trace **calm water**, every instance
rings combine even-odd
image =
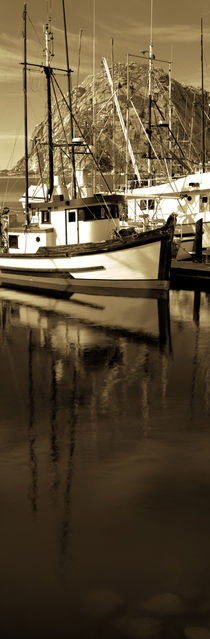
[[[170,639],[210,639],[210,574],[209,551],[210,525],[210,294],[171,290],[169,307],[165,301],[73,295],[69,302],[0,289],[1,341],[0,373],[1,391],[1,428],[0,499],[1,507],[0,620],[1,636],[11,638],[22,637],[62,639],[116,639],[132,637]]]
[[[25,176],[15,176],[17,177],[12,176],[0,175],[0,210],[4,208],[4,207],[8,207],[12,210],[22,211],[22,203],[18,201],[23,195],[25,191]],[[31,179],[29,176],[29,186],[36,183],[36,179]]]

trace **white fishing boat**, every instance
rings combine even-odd
[[[210,172],[202,173],[198,172],[194,174],[189,174],[175,179],[171,179],[167,182],[151,186],[147,186],[134,189],[126,194],[128,210],[128,221],[134,225],[141,225],[143,228],[162,225],[171,213],[176,216],[175,239],[180,242],[181,249],[180,254],[180,259],[184,259],[184,250],[187,257],[194,252],[195,232],[196,221],[202,220],[203,226],[202,245],[203,249],[210,247]]]
[[[84,291],[90,288],[96,292],[102,289],[108,291],[144,290],[153,291],[167,291],[169,287],[169,278],[171,254],[171,245],[174,228],[174,220],[172,216],[163,227],[137,235],[121,235],[115,226],[116,238],[97,241],[88,241],[94,225],[103,225],[104,206],[115,207],[115,220],[119,220],[119,210],[116,196],[103,196],[103,198],[96,197],[73,201],[55,206],[54,202],[48,202],[45,207],[36,206],[35,211],[39,218],[39,222],[25,227],[14,229],[8,231],[9,244],[8,252],[0,255],[0,281],[2,286],[38,290],[66,294],[72,293],[75,289]],[[74,242],[76,232],[84,240],[80,242]],[[95,209],[97,213],[97,220],[91,219]],[[65,234],[67,241],[62,241]]]
[[[7,245],[3,247],[0,257],[0,284],[4,286],[65,294],[71,294],[75,289],[84,291],[90,287],[96,292],[101,289],[108,291],[131,290],[166,291],[169,287],[169,276],[171,253],[171,246],[174,228],[174,219],[172,215],[163,227],[136,236],[120,230],[119,211],[122,196],[114,194],[95,194],[91,197],[81,197],[81,192],[77,187],[73,138],[71,134],[72,188],[73,197],[55,192],[53,158],[53,143],[51,89],[52,77],[55,81],[54,70],[51,65],[50,47],[53,38],[48,24],[45,35],[46,51],[46,59],[43,68],[47,82],[49,174],[49,183],[47,191],[42,201],[30,201],[28,183],[27,110],[27,71],[31,64],[26,61],[26,4],[24,14],[24,68],[25,142],[26,188],[25,204],[26,224],[16,227],[9,224],[7,231]],[[67,55],[67,78],[71,77]],[[72,126],[71,104],[69,108],[70,122]],[[66,30],[65,39],[67,44]]]

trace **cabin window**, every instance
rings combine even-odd
[[[192,198],[189,194],[187,197],[188,202],[189,201],[193,200],[192,199]]]
[[[50,211],[48,210],[43,210],[45,211],[41,211],[41,223],[44,224],[49,224],[50,222]]]
[[[208,196],[202,196],[202,201],[203,203],[207,203],[208,201]]]
[[[111,208],[111,216],[114,218],[118,218],[119,216],[119,209],[117,205],[111,205],[110,210]]]
[[[9,235],[9,248],[18,248],[18,235]]]
[[[99,207],[89,207],[85,209],[79,209],[78,213],[78,217],[79,221],[92,221],[95,219],[97,219],[97,208]]]
[[[153,199],[149,199],[151,200],[148,200],[148,209],[150,209],[150,210],[155,208],[155,201]]]
[[[91,221],[98,220],[107,219],[111,217],[115,218],[119,217],[119,210],[117,205],[106,205],[102,206],[96,206],[88,207],[84,209],[79,209],[78,212],[78,217],[79,221]]]
[[[76,218],[76,214],[75,211],[68,211],[68,222],[75,222]]]

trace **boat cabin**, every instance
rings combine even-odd
[[[120,228],[120,204],[122,207],[125,197],[113,194],[95,194],[94,196],[81,199],[69,200],[64,200],[63,195],[54,195],[53,201],[38,203],[30,202],[30,226],[26,225],[12,228],[8,227],[8,235],[9,253],[36,253],[40,247],[50,247],[64,245],[72,245],[84,243],[104,241],[111,238],[114,232]]]
[[[177,217],[177,223],[192,223],[202,218],[204,222],[210,221],[210,172],[204,174],[198,173],[185,176],[177,179],[173,179],[163,184],[156,185],[134,189],[126,194],[128,210],[128,217],[131,221],[136,222],[145,219],[164,222],[171,213],[175,213]]]

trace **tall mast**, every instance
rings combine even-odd
[[[93,151],[95,155],[96,153],[96,141],[95,120],[95,0],[93,0],[93,73],[92,94],[92,116],[93,138]],[[95,193],[96,187],[96,175],[95,166],[94,164],[93,173],[93,193]]]
[[[67,67],[68,89],[69,104],[70,118],[70,142],[72,149],[72,159],[73,181],[73,196],[75,199],[77,195],[76,182],[75,158],[75,157],[73,141],[73,123],[72,110],[71,87],[71,70],[69,64],[68,43],[67,34],[66,19],[65,8],[65,4],[64,0],[62,0],[63,9],[64,29],[65,36],[66,58]]]
[[[75,103],[75,112],[77,112],[77,99],[78,95],[79,79],[80,64],[81,50],[81,46],[83,30],[81,29],[80,28],[79,37],[78,54],[77,74],[76,92]]]
[[[113,92],[113,130],[112,134],[113,152],[113,182],[112,186],[114,192],[115,190],[115,183],[116,179],[115,170],[115,124],[115,105],[114,96],[115,86],[114,67],[114,40],[112,37],[111,42],[111,62],[112,72]]]
[[[26,220],[28,226],[30,221],[29,216],[29,211],[28,190],[29,186],[28,181],[28,130],[27,107],[27,6],[28,5],[24,4],[24,12],[23,16],[24,22],[24,119],[25,141],[25,185],[26,197],[25,201],[26,215]]]
[[[171,60],[169,63],[169,70],[168,74],[169,78],[169,159],[170,157],[169,164],[169,169],[170,177],[172,174],[172,159],[171,155],[172,147],[172,138],[171,134],[172,128],[172,82],[171,84],[172,76],[172,51],[171,53]]]
[[[203,20],[201,17],[201,70],[202,90],[202,168],[204,174],[205,172],[205,118],[204,97],[204,82],[203,61]]]
[[[129,54],[127,54],[127,98],[126,117],[126,129],[127,133],[126,138],[126,162],[125,181],[125,185],[126,193],[128,190],[128,161],[129,157],[128,150],[129,128],[129,81]]]
[[[51,93],[51,82],[52,70],[50,64],[50,60],[53,53],[52,48],[53,38],[50,26],[50,17],[45,29],[45,62],[44,71],[46,76],[47,82],[47,108],[48,130],[48,149],[49,171],[48,199],[51,198],[54,186],[54,178],[53,155],[52,127],[52,116]]]
[[[149,140],[148,147],[148,185],[151,185],[151,150],[152,126],[151,128],[152,122],[152,67],[153,51],[152,32],[153,10],[153,0],[151,0],[151,12],[150,29],[150,33],[149,56],[149,78],[148,95],[149,103],[148,107],[149,111],[148,118],[148,136]]]

